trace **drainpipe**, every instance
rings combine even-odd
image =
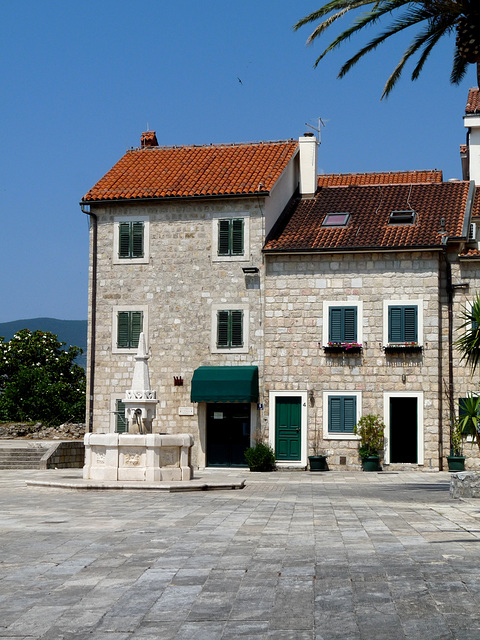
[[[451,265],[448,259],[445,250],[444,255],[446,263],[446,287],[448,311],[448,388],[449,400],[450,422],[450,450],[452,446],[451,437],[453,425],[453,417],[451,407],[453,406],[454,392],[453,363],[453,291]],[[442,455],[440,471],[442,470],[443,464],[443,457]],[[443,444],[443,433],[442,435],[442,446]]]
[[[90,211],[90,206],[80,202],[81,209],[83,213],[90,216],[90,223],[92,227],[92,265],[91,288],[91,323],[89,341],[89,360],[90,364],[89,379],[89,383],[88,422],[88,432],[92,434],[93,430],[94,389],[95,368],[96,324],[96,309],[97,287],[97,229],[98,225],[97,216]]]

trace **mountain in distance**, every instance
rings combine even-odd
[[[87,320],[62,320],[51,318],[38,318],[17,320],[8,322],[0,323],[0,336],[4,337],[5,341],[9,341],[17,332],[23,329],[27,329],[33,332],[38,330],[55,334],[60,342],[66,342],[65,347],[74,346],[82,348],[84,354],[77,356],[76,363],[86,369],[87,335]]]

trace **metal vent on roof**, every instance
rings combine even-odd
[[[389,224],[411,224],[414,222],[416,214],[414,210],[410,209],[408,210],[398,210],[390,212],[389,220]]]

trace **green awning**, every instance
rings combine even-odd
[[[202,366],[195,370],[192,378],[191,397],[191,402],[257,402],[259,393],[258,376],[258,366]]]

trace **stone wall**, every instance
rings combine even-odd
[[[44,460],[45,468],[52,469],[83,468],[84,465],[85,449],[83,441],[74,441],[70,442],[62,442],[54,446],[53,450],[49,451]]]
[[[265,391],[307,390],[314,396],[308,407],[308,452],[312,454],[316,423],[321,450],[329,455],[329,468],[359,468],[358,443],[355,439],[330,439],[325,422],[326,417],[324,393],[331,391],[358,392],[363,414],[374,413],[388,419],[384,393],[423,394],[423,425],[424,466],[438,469],[439,427],[447,417],[441,381],[446,375],[447,317],[446,299],[439,297],[439,254],[425,252],[419,253],[286,256],[268,256],[266,284],[265,367]],[[386,355],[384,351],[384,303],[387,299],[419,301],[423,314],[423,353]],[[363,350],[357,355],[323,353],[324,301],[342,301],[361,302],[361,323]],[[273,407],[266,407],[266,419]]]
[[[204,365],[259,365],[263,357],[262,298],[259,276],[245,276],[241,266],[253,265],[262,269],[262,240],[264,223],[261,199],[226,200],[130,205],[116,204],[95,209],[98,219],[98,273],[95,392],[94,397],[94,432],[113,431],[114,400],[122,397],[131,384],[134,362],[134,351],[117,353],[112,340],[113,327],[116,307],[142,308],[147,319],[145,335],[151,356],[149,363],[151,387],[157,391],[158,402],[154,431],[165,433],[192,433],[195,439],[193,465],[205,463],[200,443],[198,407],[190,402],[191,379],[195,368]],[[115,218],[124,215],[149,217],[149,264],[115,264],[113,251]],[[219,354],[211,347],[212,322],[217,322],[212,310],[215,305],[226,308],[240,308],[248,311],[248,348]],[[225,216],[245,217],[248,221],[249,245],[244,259],[217,261],[213,249],[215,229],[214,221]],[[178,415],[181,407],[193,407],[193,415]],[[174,386],[174,376],[183,378],[183,386]]]

